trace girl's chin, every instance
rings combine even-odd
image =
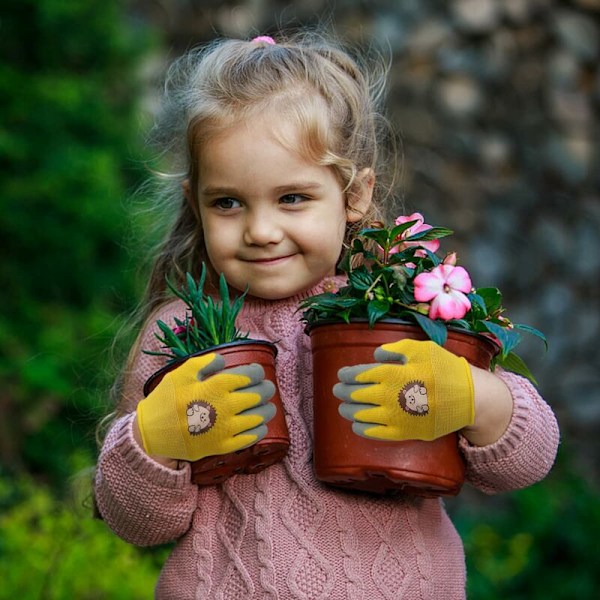
[[[254,290],[251,285],[247,296],[254,298],[273,301],[278,300],[282,300],[304,294],[314,289],[320,280],[303,285],[293,286],[289,285],[281,288],[271,287],[267,287],[257,286]]]

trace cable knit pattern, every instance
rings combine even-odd
[[[123,538],[135,544],[149,545],[178,540],[163,569],[155,591],[158,599],[264,599],[293,600],[459,599],[465,596],[465,570],[462,543],[439,500],[386,497],[337,490],[316,482],[312,467],[312,363],[308,336],[304,335],[297,311],[298,297],[279,301],[247,300],[239,324],[254,337],[270,340],[278,345],[277,378],[292,443],[286,460],[256,475],[238,475],[219,485],[198,488],[189,482],[189,466],[177,472],[156,464],[137,446],[132,433],[132,413],[116,421],[106,439],[99,459],[96,483],[97,504],[108,525]],[[468,480],[488,494],[532,484],[544,476],[552,465],[558,442],[558,430],[553,414],[531,385],[516,375],[499,372],[514,396],[513,419],[504,436],[490,447],[474,448],[464,438],[460,443],[467,461]],[[132,412],[141,398],[143,382],[161,366],[161,359],[140,352],[128,377],[124,392],[127,409]],[[184,317],[184,306],[178,300],[158,311],[142,337],[140,348],[156,349],[154,321],[157,317],[172,325],[174,316]]]

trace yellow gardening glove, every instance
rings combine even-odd
[[[340,414],[353,422],[352,427],[356,434],[372,439],[396,441],[409,439],[432,440],[472,424],[474,420],[474,392],[470,367],[465,359],[458,357],[431,341],[406,340],[382,345],[374,351],[374,358],[382,364],[369,364],[343,368],[337,373],[341,383],[334,385],[333,394],[343,401],[339,408]]]
[[[160,383],[137,407],[137,418],[145,450],[148,454],[189,461],[195,461],[207,456],[226,454],[250,446],[264,437],[267,432],[266,423],[275,415],[275,405],[267,401],[274,395],[275,387],[271,381],[264,379],[264,371],[260,365],[254,364],[222,370],[225,365],[223,357],[216,352],[189,359],[181,366],[166,375]]]

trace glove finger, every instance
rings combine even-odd
[[[269,422],[275,415],[277,410],[275,405],[271,402],[267,402],[267,403],[244,411],[238,416],[258,416],[263,419],[263,423]]]
[[[367,434],[367,431],[374,429],[372,424],[357,422],[352,423],[352,429],[354,433],[360,436],[364,437],[368,439],[373,439],[372,436]]]
[[[381,425],[357,422],[353,422],[352,429],[354,433],[368,439],[390,440],[407,439],[405,438],[394,437],[391,433],[391,428]]]
[[[361,412],[369,414],[369,407],[364,404],[358,404],[351,402],[344,402],[339,405],[338,410],[339,414],[343,417],[349,420],[354,421],[361,420],[359,421],[365,422],[364,413],[362,418],[358,418],[357,413]],[[374,408],[378,408],[374,405],[370,405]]]
[[[359,377],[364,373],[371,370],[380,365],[374,364],[363,364],[359,365],[342,367],[338,372],[338,379],[343,383],[350,384],[354,384],[359,383],[358,377]],[[365,382],[364,377],[361,382]]]
[[[276,390],[274,383],[269,380],[264,380],[250,387],[239,388],[235,391],[238,393],[251,393],[260,395],[259,403],[264,404],[273,398]]]
[[[374,352],[374,357],[376,361],[383,362],[395,362],[401,364],[406,364],[408,361],[407,357],[405,354],[387,349],[383,346],[379,346]]]
[[[189,359],[193,364],[198,366],[197,378],[201,381],[205,379],[209,376],[222,370],[225,366],[225,360],[220,354],[216,353],[209,354]],[[211,361],[207,362],[208,358]]]
[[[332,391],[334,396],[341,400],[345,402],[353,402],[355,399],[351,397],[354,392],[370,387],[373,384],[356,384],[338,383],[334,385]]]
[[[262,433],[261,427],[265,427],[265,431],[267,427],[263,425],[255,428],[258,433],[249,433],[255,430],[251,429],[246,432],[241,433],[230,438],[227,442],[223,444],[220,454],[225,454],[235,452],[251,446],[264,437],[267,433]],[[257,437],[262,434],[261,438]]]
[[[247,430],[235,437],[235,441],[240,440],[240,441],[244,438],[252,438],[252,440],[245,444],[242,448],[250,446],[264,438],[268,432],[268,428],[264,423],[251,429]]]
[[[243,365],[226,369],[222,372],[226,374],[235,375],[240,375],[248,378],[249,382],[244,386],[236,389],[241,389],[261,382],[265,377],[264,369],[261,365],[254,363],[247,365]]]

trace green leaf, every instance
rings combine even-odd
[[[160,320],[157,320],[157,325],[164,335],[164,340],[167,346],[172,348],[176,348],[185,349],[185,346],[179,337],[175,335],[173,331],[167,324]]]
[[[471,303],[471,310],[482,317],[486,317],[488,315],[487,308],[484,298],[480,294],[471,292],[466,295]]]
[[[397,225],[392,228],[390,232],[390,240],[395,240],[402,236],[402,234],[419,221],[415,220],[411,221]],[[404,241],[406,240],[401,240]]]
[[[493,322],[484,320],[480,322],[485,326],[488,331],[497,337],[502,347],[502,355],[503,359],[521,342],[521,335],[513,329],[508,329]]]
[[[219,292],[221,301],[220,306],[220,322],[221,336],[228,337],[233,332],[234,328],[230,322],[230,316],[229,312],[230,306],[230,299],[228,285],[223,273],[221,273],[219,279]]]
[[[368,239],[372,239],[384,249],[387,245],[389,240],[389,234],[387,230],[375,228],[373,229],[364,229],[359,232],[359,235],[364,237]]]
[[[453,234],[453,230],[441,227],[431,227],[433,228],[417,233],[413,234],[405,238],[405,241],[429,241],[443,238]]]
[[[357,253],[355,254],[362,253],[364,250],[364,246],[363,242],[359,239],[355,238],[352,243],[352,249],[353,253]]]
[[[478,288],[475,291],[479,296],[483,298],[488,314],[491,314],[501,309],[502,307],[502,296],[498,288],[490,287],[484,287]]]
[[[419,326],[421,327],[430,339],[441,346],[445,344],[447,337],[447,330],[445,325],[437,320],[433,320],[415,311],[414,313],[414,317]]]
[[[375,324],[375,322],[385,316],[389,312],[390,308],[390,303],[384,300],[373,300],[368,303],[367,307],[368,319],[370,328]]]
[[[349,284],[355,288],[359,290],[365,291],[369,289],[373,283],[373,277],[367,270],[363,265],[354,270],[348,274]]]
[[[513,352],[511,352],[505,357],[499,357],[496,363],[505,369],[523,376],[530,380],[535,385],[537,385],[537,381],[529,369],[521,358]]]
[[[351,257],[353,253],[351,252],[345,252],[341,260],[338,265],[338,269],[343,273],[347,273],[351,271]]]
[[[530,326],[522,324],[513,324],[514,328],[523,331],[538,337],[544,342],[546,352],[548,349],[548,343],[546,338],[544,334],[540,331]]]

